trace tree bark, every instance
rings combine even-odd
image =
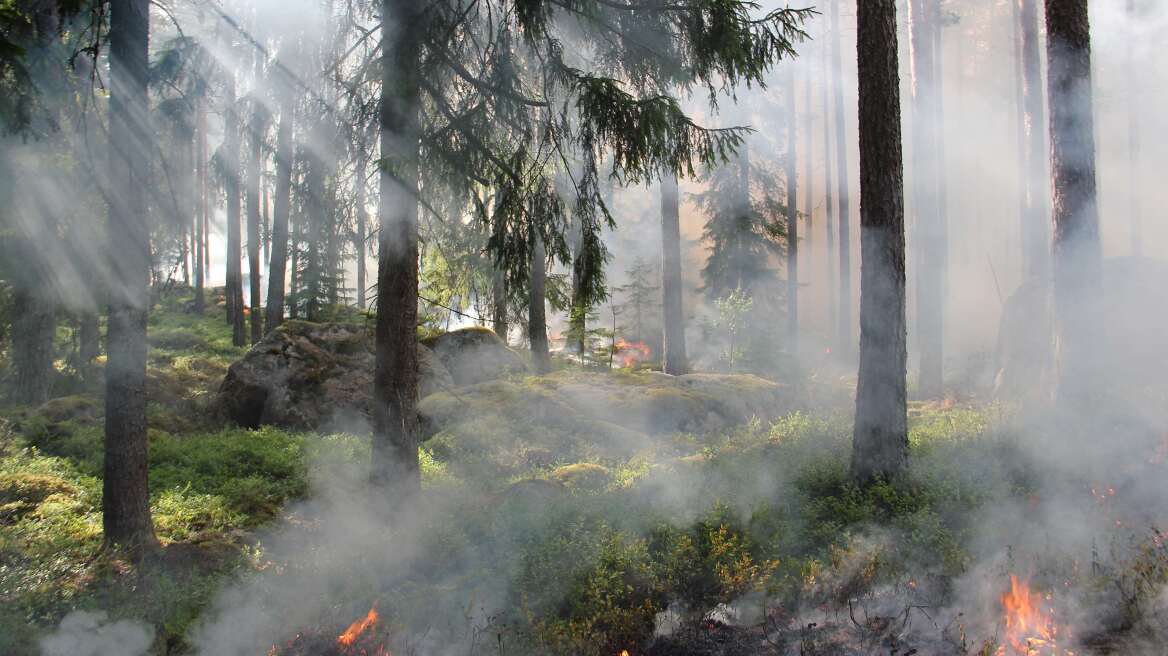
[[[832,132],[833,124],[831,118],[832,110],[829,96],[832,85],[830,74],[830,57],[828,40],[824,39],[822,66],[823,85],[822,98],[824,119],[823,123],[825,212],[825,261],[827,270],[828,342],[833,348],[838,342],[838,295],[837,272],[834,259],[836,254],[835,227],[834,176],[832,153]]]
[[[1054,301],[1058,341],[1058,385],[1056,396],[1059,407],[1067,413],[1084,412],[1095,398],[1102,367],[1097,355],[1102,334],[1098,305],[1101,289],[1102,254],[1096,193],[1096,176],[1090,34],[1087,0],[1046,0],[1046,15],[1050,122],[1052,190]]]
[[[812,253],[812,229],[814,209],[814,149],[813,145],[814,131],[813,99],[814,93],[812,75],[808,69],[805,79],[804,134],[805,168],[802,194],[804,205],[805,232],[803,236],[803,241],[808,253]]]
[[[23,274],[13,279],[11,364],[12,368],[11,397],[14,402],[29,405],[40,405],[49,399],[52,387],[56,315],[52,298],[46,285],[41,283],[46,277]],[[27,254],[25,262],[35,261],[36,255],[29,249],[23,249]]]
[[[261,235],[260,195],[263,131],[264,119],[257,99],[253,104],[248,132],[249,142],[248,166],[246,175],[247,249],[249,267],[250,317],[250,344],[256,344],[262,339],[264,318],[261,313],[260,247]],[[257,53],[256,73],[258,78],[262,72],[262,61]]]
[[[375,358],[371,484],[390,493],[395,502],[420,493],[417,422],[418,376],[417,346],[418,242],[419,142],[421,132],[418,63],[424,6],[407,0],[382,0],[382,95],[379,117],[382,156],[394,164],[380,168],[378,295],[375,335]]]
[[[272,331],[283,322],[285,306],[285,288],[289,247],[289,231],[288,227],[291,201],[291,184],[293,160],[293,141],[294,103],[287,80],[279,80],[278,84],[281,95],[280,117],[277,131],[275,192],[271,238],[271,251],[266,312],[266,331]]]
[[[1140,174],[1140,111],[1144,108],[1138,99],[1141,88],[1137,82],[1136,75],[1140,68],[1135,49],[1136,35],[1129,31],[1126,41],[1126,83],[1128,91],[1127,105],[1128,121],[1128,172],[1131,252],[1134,257],[1142,257],[1143,222],[1142,217]],[[1129,27],[1134,28],[1138,20],[1136,8],[1136,0],[1126,0],[1126,13]]]
[[[223,153],[224,166],[226,170],[224,187],[226,202],[227,235],[226,282],[225,293],[226,297],[227,319],[233,330],[233,345],[244,347],[247,343],[243,311],[241,230],[239,139],[240,135],[239,115],[237,111],[234,79],[228,79],[225,97],[225,115]]]
[[[493,308],[492,315],[494,332],[506,342],[508,337],[507,298],[507,285],[505,272],[497,269],[494,274],[492,294]]]
[[[533,235],[530,266],[529,327],[529,338],[535,372],[542,374],[549,372],[551,368],[545,309],[546,281],[546,254],[543,242],[538,235]]]
[[[104,466],[102,505],[104,537],[107,547],[121,547],[136,557],[157,546],[149,507],[146,405],[147,308],[150,258],[149,232],[144,192],[148,184],[148,125],[140,118],[148,114],[148,72],[149,4],[147,0],[112,0],[110,8],[110,50],[111,88],[109,113],[111,143],[115,144],[110,164],[114,190],[111,194],[109,244],[117,249],[117,256],[109,258],[116,283],[111,285],[107,342]]]
[[[851,470],[854,478],[862,482],[895,476],[903,470],[907,460],[908,445],[907,432],[904,207],[896,11],[896,0],[857,0],[857,40],[859,95],[861,250],[860,356]]]
[[[675,375],[688,373],[688,362],[685,338],[685,328],[683,306],[683,288],[681,270],[681,252],[679,191],[677,176],[669,171],[662,175],[661,186],[662,266],[663,347],[662,366],[664,373]]]
[[[833,36],[832,41],[832,62],[834,87],[836,154],[839,212],[838,220],[839,252],[839,313],[838,344],[839,354],[846,359],[851,357],[854,350],[852,336],[852,318],[850,218],[850,197],[845,112],[843,93],[841,51],[842,37],[839,18],[839,6],[842,0],[833,0],[831,14]]]
[[[366,183],[367,169],[366,154],[363,137],[356,151],[355,193],[356,232],[354,236],[354,243],[357,271],[356,289],[357,307],[363,311],[366,306],[366,246],[368,217],[366,207]]]
[[[786,100],[787,108],[787,149],[785,173],[786,181],[787,261],[787,351],[793,354],[798,352],[799,322],[799,306],[798,302],[799,272],[798,260],[799,248],[799,227],[798,223],[796,170],[797,170],[797,116],[794,72],[787,72]]]
[[[945,250],[945,218],[940,206],[940,168],[937,117],[937,74],[934,30],[939,17],[938,0],[910,0],[909,7],[911,61],[912,65],[913,189],[917,231],[916,251],[919,264],[916,288],[917,296],[917,332],[919,359],[918,385],[921,398],[937,398],[943,394],[943,357]]]
[[[1048,155],[1045,136],[1046,120],[1042,87],[1043,83],[1039,43],[1037,0],[1019,0],[1021,16],[1023,88],[1026,130],[1026,174],[1024,178],[1027,202],[1027,211],[1022,232],[1025,269],[1027,275],[1046,281],[1050,274],[1049,227],[1050,216],[1047,163]]]
[[[207,167],[206,116],[203,99],[196,99],[196,185],[195,248],[195,271],[194,310],[199,316],[203,315],[205,304],[204,286],[206,267],[206,252],[204,236],[207,224]]]

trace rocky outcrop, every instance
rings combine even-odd
[[[374,366],[373,340],[366,327],[354,324],[320,324],[301,321],[287,321],[257,344],[239,361],[231,365],[217,395],[216,408],[225,417],[243,426],[254,427],[267,424],[300,429],[317,429],[333,423],[342,428],[351,422],[361,422],[369,416]],[[419,393],[422,397],[453,386],[453,380],[443,364],[426,346],[419,345],[420,384]]]
[[[471,327],[440,334],[423,342],[450,372],[456,386],[471,385],[496,379],[504,375],[527,372],[527,368],[522,358],[514,351],[492,330],[480,327]]]

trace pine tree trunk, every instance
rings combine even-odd
[[[278,82],[281,95],[280,120],[277,130],[275,192],[271,238],[271,251],[266,312],[266,331],[272,331],[283,322],[285,306],[285,287],[289,249],[289,218],[291,202],[291,180],[294,153],[292,135],[294,116],[293,101],[285,79]]]
[[[577,235],[576,256],[573,261],[571,282],[572,286],[572,292],[569,322],[570,328],[569,333],[575,338],[575,345],[582,366],[585,362],[586,348],[587,314],[588,310],[583,299],[582,276],[588,265],[585,258],[583,227],[581,225],[581,232]]]
[[[839,315],[838,342],[839,354],[846,359],[851,357],[854,351],[852,321],[850,214],[850,197],[846,130],[842,80],[841,43],[842,38],[839,17],[839,6],[842,0],[833,0],[831,17],[833,34],[832,43],[832,62],[834,87],[836,154],[839,212],[838,220],[839,254]]]
[[[264,318],[261,312],[260,245],[261,238],[260,229],[261,224],[260,205],[260,174],[262,162],[263,120],[258,106],[253,108],[248,133],[249,154],[246,177],[247,247],[249,269],[250,315],[250,344],[256,344],[262,339]],[[257,77],[262,71],[261,61],[257,54]]]
[[[52,384],[56,319],[54,304],[41,276],[36,276],[39,280],[21,280],[34,277],[27,274],[16,277],[13,281],[11,344],[11,397],[14,402],[34,406],[42,404],[50,398]],[[35,261],[36,254],[31,253],[31,248],[20,249],[27,254]]]
[[[1018,0],[1021,8],[1024,105],[1027,137],[1025,185],[1028,209],[1023,231],[1023,256],[1026,274],[1045,282],[1050,274],[1050,259],[1048,223],[1050,219],[1047,160],[1049,156],[1046,143],[1046,122],[1039,41],[1037,0]]]
[[[421,134],[418,71],[419,43],[424,7],[409,0],[382,0],[383,31],[382,96],[379,119],[382,155],[395,163],[393,172],[382,166],[380,176],[378,291],[375,340],[375,360],[371,481],[375,487],[386,488],[395,503],[420,492],[417,425],[418,375],[417,345],[418,243],[419,140]]]
[[[1138,100],[1141,89],[1136,79],[1136,74],[1141,68],[1135,51],[1136,35],[1130,32],[1127,35],[1126,52],[1126,84],[1128,91],[1127,103],[1128,125],[1128,174],[1130,226],[1130,241],[1132,256],[1142,257],[1142,241],[1143,237],[1140,174],[1140,151],[1139,146],[1141,134],[1140,121],[1140,112],[1144,107]],[[1126,12],[1129,28],[1135,28],[1138,20],[1135,0],[1126,0]]]
[[[836,245],[835,238],[835,210],[834,195],[835,191],[832,152],[832,109],[829,95],[832,84],[830,76],[830,57],[828,40],[824,39],[822,69],[823,84],[822,99],[824,119],[823,123],[825,212],[825,262],[827,270],[827,304],[829,344],[833,347],[838,343],[838,297],[837,268],[835,264]]]
[[[545,309],[546,281],[546,254],[543,242],[538,235],[534,235],[531,252],[530,271],[529,320],[529,338],[535,372],[541,374],[549,372],[551,368]]]
[[[248,344],[244,324],[242,280],[242,268],[240,187],[240,143],[240,131],[239,118],[236,108],[235,81],[229,78],[225,97],[226,108],[224,130],[223,158],[226,171],[224,189],[226,201],[227,239],[227,255],[225,267],[227,321],[233,330],[233,344],[238,347]]]
[[[202,316],[205,305],[205,293],[204,289],[206,266],[205,232],[207,224],[207,163],[206,116],[203,99],[196,99],[196,182],[195,251],[195,271],[194,310],[197,315]]]
[[[661,186],[662,268],[663,349],[662,362],[663,372],[678,376],[689,372],[685,338],[685,321],[683,309],[683,289],[681,267],[680,211],[678,181],[675,174],[667,172],[662,175]]]
[[[506,342],[508,337],[507,300],[507,287],[506,274],[502,271],[496,269],[493,280],[492,298],[493,304],[493,329],[496,334]]]
[[[797,353],[798,345],[798,298],[799,276],[798,258],[799,248],[799,232],[797,202],[796,166],[797,150],[797,117],[794,71],[787,73],[787,127],[788,139],[785,174],[786,178],[787,263],[787,350],[791,353]]]
[[[809,261],[812,250],[812,246],[814,203],[814,150],[813,143],[814,137],[813,90],[813,81],[809,69],[806,74],[804,117],[804,132],[805,168],[802,194],[804,205],[804,233],[802,237]]]
[[[112,0],[110,8],[110,48],[111,90],[109,108],[111,142],[123,145],[113,150],[110,165],[113,188],[109,227],[109,244],[117,250],[117,257],[110,258],[115,284],[111,285],[107,342],[104,469],[102,507],[106,547],[122,547],[136,556],[156,547],[149,504],[146,405],[147,312],[150,245],[144,192],[148,184],[148,126],[139,118],[148,114],[148,65],[149,3],[145,0]]]
[[[917,332],[919,356],[919,391],[922,398],[937,398],[943,394],[943,333],[945,260],[944,225],[945,218],[939,204],[939,169],[936,100],[935,25],[939,17],[938,0],[909,0],[909,9],[912,80],[913,193],[917,227],[916,252],[919,264],[916,283],[917,301]]]
[[[94,311],[83,311],[79,318],[79,359],[83,368],[89,368],[100,354],[100,321],[98,313]]]
[[[1066,412],[1082,412],[1092,405],[1102,366],[1097,357],[1102,329],[1098,306],[1101,289],[1102,258],[1097,201],[1090,33],[1087,0],[1046,0],[1048,53],[1052,189],[1054,302],[1058,341],[1058,376],[1057,403]]]
[[[907,430],[904,207],[896,11],[896,0],[857,0],[857,39],[859,94],[861,254],[860,356],[851,470],[854,478],[861,482],[898,475],[906,464],[908,448]]]
[[[361,146],[356,152],[355,210],[356,214],[356,232],[354,236],[354,243],[357,271],[356,291],[357,307],[363,310],[366,306],[366,251],[367,225],[368,221],[366,207],[366,186],[367,165],[365,148]]]

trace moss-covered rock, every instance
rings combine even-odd
[[[581,490],[600,490],[607,486],[612,479],[611,471],[602,465],[591,463],[576,463],[555,468],[552,473],[553,478],[569,488]]]
[[[514,351],[492,330],[482,327],[470,327],[437,335],[422,342],[430,349],[450,372],[455,384],[461,386],[475,384],[496,379],[504,375],[527,372],[527,368],[522,358]]]

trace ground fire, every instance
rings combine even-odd
[[[334,638],[324,631],[303,631],[282,645],[275,645],[267,652],[267,656],[393,656],[386,644],[384,632],[380,630],[380,617],[374,604],[367,614],[351,623],[345,630]]]
[[[616,356],[620,367],[625,368],[632,367],[641,362],[648,361],[652,355],[652,351],[650,347],[642,341],[631,342],[621,339],[616,342],[614,347]]]
[[[1029,583],[1011,574],[1010,581],[1010,591],[1002,595],[1001,600],[1004,614],[1005,640],[998,652],[998,656],[1074,656],[1074,652],[1065,648],[1069,640],[1067,627],[1061,627],[1056,620],[1054,608],[1050,606],[1051,596],[1037,593],[1030,588]]]

